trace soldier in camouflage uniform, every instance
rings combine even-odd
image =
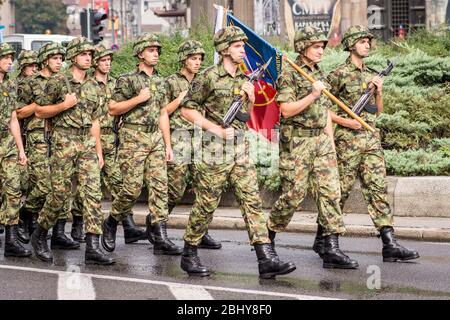
[[[178,72],[170,76],[166,80],[167,87],[166,89],[170,103],[166,108],[170,117],[171,139],[174,152],[174,160],[168,164],[168,197],[169,215],[175,206],[180,202],[186,189],[189,176],[193,177],[192,166],[192,162],[194,150],[199,150],[193,145],[194,137],[194,125],[186,120],[181,115],[180,104],[187,92],[190,84],[199,71],[205,52],[202,44],[198,41],[190,40],[182,43],[178,50],[178,56],[181,68]],[[221,249],[221,244],[213,239],[207,232],[202,238],[198,247],[208,249]]]
[[[394,236],[393,223],[393,215],[388,202],[385,164],[383,151],[380,138],[379,129],[374,133],[362,128],[358,121],[351,119],[343,110],[338,110],[333,116],[333,122],[337,123],[335,138],[337,152],[341,191],[341,200],[340,205],[342,209],[358,176],[363,194],[367,204],[369,213],[374,225],[380,233],[383,244],[382,254],[384,261],[408,260],[418,258],[418,253],[407,249],[397,244]],[[352,26],[346,32],[343,39],[344,50],[349,51],[350,55],[347,61],[330,74],[328,78],[331,85],[333,94],[349,106],[355,105],[358,100],[369,86],[374,89],[374,96],[371,102],[360,115],[370,126],[375,127],[376,118],[381,114],[383,106],[382,99],[383,82],[376,71],[366,66],[363,61],[369,54],[373,35],[361,26]]]
[[[113,51],[106,49],[104,45],[99,44],[95,46],[93,62],[94,72],[94,77],[100,87],[102,96],[106,97],[105,102],[102,106],[102,114],[100,119],[101,133],[101,140],[104,163],[102,170],[102,184],[106,186],[111,193],[112,199],[116,198],[122,186],[122,179],[119,164],[116,160],[116,152],[114,143],[115,137],[113,130],[113,124],[116,119],[108,114],[108,105],[114,91],[116,80],[108,74],[110,73],[113,56]],[[81,213],[82,211],[82,200],[78,191],[73,204],[72,213],[74,216],[74,222],[72,225],[72,238],[80,241],[84,241],[83,222]],[[144,230],[136,227],[132,214],[130,214],[122,222],[124,230],[125,243],[133,243],[139,240],[147,240]]]
[[[33,76],[37,70],[38,63],[38,59],[37,52],[30,50],[22,50],[19,55],[17,63],[18,67],[19,73],[15,80],[17,88],[19,88],[20,84],[28,78]],[[29,180],[28,171],[26,166],[20,167],[21,171],[20,177],[21,183],[21,188],[22,194],[28,194],[29,186]],[[17,110],[17,117],[19,121],[21,128],[22,139],[25,149],[26,147],[26,133],[24,125],[24,120],[21,115],[20,109]],[[22,227],[22,220],[20,217],[19,224],[19,238],[21,241]]]
[[[26,166],[27,160],[21,138],[20,127],[16,112],[17,107],[16,100],[16,88],[14,82],[7,77],[12,65],[15,51],[9,44],[5,43],[0,44],[0,179],[2,195],[2,199],[0,209],[0,223],[4,225],[6,230],[4,256],[27,257],[31,255],[31,252],[23,247],[19,241],[17,235],[18,231],[20,200],[21,196],[20,185],[20,172],[19,165]]]
[[[19,233],[20,239],[23,243],[28,243],[31,235],[37,227],[38,214],[42,209],[49,193],[51,189],[49,173],[49,160],[47,156],[47,147],[44,137],[44,120],[36,117],[34,113],[37,105],[37,100],[45,94],[45,89],[48,82],[52,76],[60,71],[64,58],[65,50],[59,43],[49,43],[41,47],[38,54],[38,61],[41,66],[41,70],[35,75],[20,83],[18,87],[18,117],[23,119],[27,138],[27,155],[29,159],[29,165],[30,191],[27,195],[24,205],[20,209],[21,228]],[[51,239],[51,245],[52,249],[63,249],[68,250],[77,249],[80,247],[79,243],[73,241],[65,235],[64,231],[70,204],[68,201],[61,211],[53,231]]]
[[[38,226],[31,236],[31,243],[39,259],[46,261],[52,261],[52,253],[48,247],[46,239],[48,229],[55,225],[59,215],[65,204],[71,199],[72,180],[76,174],[80,186],[79,191],[81,195],[84,220],[86,224],[86,242],[85,263],[90,264],[100,264],[105,265],[114,264],[114,260],[101,251],[99,244],[102,218],[101,203],[100,169],[103,165],[100,137],[100,125],[99,121],[103,99],[96,81],[88,77],[87,71],[91,66],[94,47],[86,38],[80,37],[70,41],[67,47],[66,59],[71,60],[72,67],[64,74],[56,74],[48,81],[44,94],[37,98],[36,117],[48,119],[52,117],[52,155],[50,161],[51,172],[50,176],[52,189],[47,198],[38,220]]]
[[[133,207],[141,192],[144,181],[148,189],[148,205],[150,213],[147,217],[147,234],[150,242],[154,244],[154,254],[175,255],[181,254],[181,249],[169,240],[167,235],[168,205],[167,166],[166,161],[172,160],[173,156],[170,139],[169,117],[163,108],[168,104],[164,81],[157,73],[155,69],[159,59],[161,49],[161,45],[156,36],[152,34],[142,34],[135,42],[133,46],[133,53],[140,60],[136,70],[119,78],[109,105],[109,113],[114,116],[121,116],[119,161],[123,180],[119,193],[113,200],[110,214],[103,224],[103,231],[102,244],[105,250],[112,252],[115,248],[117,225],[131,213]]]
[[[234,188],[247,229],[251,245],[255,248],[259,265],[260,278],[272,278],[278,275],[287,274],[296,269],[292,262],[282,262],[270,244],[258,188],[256,170],[249,156],[249,145],[244,133],[248,128],[245,123],[235,120],[229,128],[222,128],[222,120],[236,95],[243,95],[248,102],[242,111],[251,111],[255,100],[253,84],[247,81],[247,77],[238,67],[245,55],[244,45],[248,38],[239,27],[227,27],[215,33],[214,42],[216,50],[221,56],[220,64],[208,68],[194,79],[185,98],[181,104],[183,117],[203,129],[204,136],[202,140],[201,158],[196,156],[194,162],[195,174],[193,183],[196,199],[190,214],[184,237],[185,244],[180,267],[190,275],[199,276],[209,276],[209,269],[202,265],[198,256],[197,249],[212,220],[214,212],[218,206],[224,186],[228,181]]]
[[[317,205],[319,214],[318,220],[325,243],[325,248],[323,264],[323,268],[340,268],[353,269],[358,267],[358,263],[347,256],[339,249],[338,236],[345,232],[343,217],[339,204],[340,200],[339,180],[334,143],[331,116],[329,112],[331,101],[320,92],[329,86],[324,82],[324,75],[317,65],[321,60],[328,41],[326,36],[319,28],[308,26],[296,32],[294,43],[295,49],[299,54],[297,64],[314,78],[318,80],[312,85],[296,71],[292,67],[288,66],[284,69],[278,80],[277,86],[279,90],[276,98],[281,108],[280,167],[282,185],[282,194],[271,210],[268,225],[270,239],[274,241],[276,233],[284,231],[288,225],[295,211],[304,199],[307,191],[309,179],[314,179],[318,187]]]

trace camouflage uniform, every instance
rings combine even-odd
[[[21,195],[20,180],[20,170],[18,162],[18,150],[14,138],[10,132],[10,124],[12,112],[17,109],[16,98],[16,87],[14,82],[6,74],[3,80],[0,84],[0,177],[2,196],[2,200],[0,210],[0,222],[6,226],[18,225],[19,219],[19,212]],[[0,59],[6,55],[15,53],[10,45],[4,43],[0,45]]]
[[[202,142],[203,159],[194,163],[195,176],[193,182],[196,199],[190,214],[189,220],[184,237],[185,241],[191,245],[198,246],[207,230],[208,226],[212,220],[214,212],[218,206],[224,186],[228,181],[235,189],[235,194],[239,202],[249,236],[251,244],[263,244],[270,243],[268,236],[260,198],[255,167],[249,157],[249,145],[244,133],[248,129],[245,123],[234,121],[232,125],[235,130],[236,140],[226,141],[216,136],[205,137]],[[234,78],[225,69],[222,64],[208,68],[194,79],[188,93],[181,106],[185,108],[195,109],[205,114],[206,119],[220,125],[224,116],[231,104],[235,95],[239,94],[243,83],[248,80],[239,68]]]
[[[38,222],[40,226],[47,230],[54,225],[65,203],[71,199],[72,179],[77,172],[80,187],[79,191],[83,200],[82,204],[87,233],[96,234],[101,234],[101,223],[102,219],[101,202],[100,169],[98,163],[98,159],[95,148],[96,144],[95,138],[90,133],[93,121],[100,118],[102,101],[97,84],[94,80],[89,78],[82,83],[75,80],[70,72],[66,74],[58,74],[51,78],[48,82],[43,95],[38,97],[37,104],[42,106],[56,104],[62,102],[67,94],[71,92],[76,93],[78,103],[73,107],[60,113],[53,118],[52,148],[53,152],[50,162],[51,170],[51,181],[52,191],[48,196],[39,218]],[[80,52],[87,51],[93,51],[93,46],[81,38],[76,38],[68,44],[67,58],[70,59]]]
[[[341,210],[339,204],[340,200],[339,179],[336,158],[330,137],[323,131],[327,124],[328,112],[332,102],[323,95],[300,113],[287,119],[281,118],[280,157],[280,172],[282,183],[282,194],[272,208],[268,222],[268,229],[277,232],[285,231],[295,211],[304,199],[307,191],[309,179],[315,180],[318,190],[317,204],[319,213],[318,220],[323,227],[323,235],[339,234],[345,231]],[[279,89],[276,100],[280,103],[290,103],[301,100],[311,92],[311,84],[291,67],[287,66],[279,78],[277,85]],[[301,52],[307,48],[314,42],[327,42],[327,38],[315,28],[309,27],[296,34],[295,46],[297,52]],[[309,73],[314,79],[323,81],[325,77],[318,67],[313,71],[298,58],[297,63],[305,72]]]
[[[168,204],[170,213],[173,209],[181,200],[186,189],[189,176],[192,176],[192,167],[191,165],[194,153],[194,150],[199,150],[193,145],[194,139],[194,125],[181,116],[181,108],[177,108],[170,116],[171,142],[174,153],[174,160],[168,164]],[[189,89],[190,82],[180,71],[175,74],[170,76],[166,79],[166,90],[169,102],[175,100],[180,94],[180,93]],[[179,62],[182,63],[191,55],[199,54],[204,55],[205,53],[201,43],[197,41],[186,41],[180,45],[179,51]]]
[[[354,130],[343,126],[337,125],[335,136],[341,187],[341,208],[343,208],[357,177],[360,181],[363,194],[368,206],[368,210],[374,224],[378,230],[385,226],[393,226],[393,216],[388,202],[385,163],[379,130],[374,133],[364,129]],[[362,70],[355,66],[349,57],[346,62],[338,67],[329,75],[328,80],[332,87],[331,92],[348,106],[354,105],[362,95],[373,77],[379,73],[363,64]],[[357,40],[363,37],[374,37],[362,27],[354,26],[347,31],[343,43],[346,50],[353,46]],[[359,116],[374,128],[377,115],[364,110]],[[336,113],[341,117],[349,119],[348,114],[339,109]],[[372,98],[371,104],[375,104],[375,98]]]
[[[157,224],[167,221],[168,217],[167,174],[167,169],[165,151],[165,146],[159,124],[160,113],[162,108],[168,104],[164,80],[156,72],[150,77],[144,72],[137,69],[135,71],[118,78],[114,92],[111,100],[118,102],[128,100],[139,95],[140,91],[146,87],[150,88],[151,96],[149,100],[137,106],[121,116],[123,123],[120,130],[120,147],[118,156],[123,180],[123,186],[112,204],[111,215],[116,221],[122,221],[131,211],[142,190],[144,181],[148,189],[148,205],[151,216],[151,224]],[[153,36],[143,34],[134,45],[135,56],[139,54],[145,47],[149,47]],[[161,47],[155,37],[154,42],[156,46]]]

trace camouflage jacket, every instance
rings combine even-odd
[[[287,65],[277,81],[277,85],[278,91],[276,99],[278,103],[290,103],[298,101],[304,98],[312,92],[312,84],[298,73],[298,72],[289,65]],[[318,129],[323,128],[327,125],[328,111],[332,104],[330,100],[322,94],[321,97],[300,113],[287,119],[281,117],[280,121],[282,125],[288,125],[298,127],[304,129]],[[326,79],[322,71],[321,71],[317,65],[314,72],[298,58],[296,62],[303,70],[312,76],[315,80],[324,82],[325,86],[327,86]]]
[[[71,108],[60,113],[53,118],[53,126],[67,128],[90,128],[94,119],[99,119],[102,113],[102,103],[103,103],[97,82],[89,77],[82,83],[73,78],[69,70],[67,73],[60,73],[53,76],[48,82],[43,95],[37,97],[36,103],[41,106],[57,104],[63,102],[67,93],[71,92],[76,94],[78,101],[76,105]]]
[[[235,96],[239,94],[242,86],[248,79],[239,68],[234,78],[225,70],[223,64],[207,68],[194,79],[190,87],[188,94],[182,102],[181,107],[191,108],[199,111],[204,114],[207,119],[219,125],[222,125],[222,120],[230,107]],[[232,127],[239,130],[247,130],[248,128],[246,124],[236,120],[233,122]],[[248,112],[246,104],[241,112]]]
[[[168,102],[164,81],[165,80],[156,73],[151,76],[149,76],[144,72],[137,69],[134,72],[120,76],[117,80],[115,89],[112,98],[115,102],[120,102],[128,100],[139,95],[140,91],[146,87],[150,87],[151,96],[149,100],[138,105],[126,113],[122,115],[122,120],[124,124],[146,125],[146,126],[159,125],[160,110],[166,106]]]
[[[106,84],[100,81],[96,80],[99,86],[102,99],[102,109],[100,121],[101,127],[103,129],[112,129],[114,120],[114,116],[109,115],[108,105],[111,98],[114,92],[116,83],[116,79],[112,77],[108,76],[108,79]]]
[[[166,79],[166,89],[169,103],[173,101],[178,97],[180,93],[189,89],[190,83],[188,79],[179,71]],[[170,116],[170,126],[171,130],[182,129],[188,130],[193,129],[193,124],[188,121],[181,116],[181,107],[178,107]]]
[[[18,84],[17,91],[18,107],[21,108],[34,102],[36,102],[38,97],[44,95],[45,89],[50,77],[43,76],[41,73],[38,73],[33,76],[26,79]],[[37,129],[44,129],[44,120],[38,118],[34,115],[33,115],[25,119],[25,127],[27,131],[31,131]]]
[[[7,75],[5,75],[4,81],[0,83],[0,131],[7,131],[10,126],[11,116],[13,111],[17,110],[16,95],[16,89],[14,80],[9,79]]]
[[[328,81],[332,87],[331,92],[339,99],[343,102],[350,108],[355,104],[364,93],[371,79],[379,73],[374,70],[369,68],[363,64],[362,70],[360,69],[348,58],[346,62],[335,69],[328,77]],[[368,123],[373,126],[375,123],[377,116],[376,114],[371,114],[365,111],[363,111],[360,116],[364,120]],[[339,108],[340,109],[334,110],[338,115],[344,118],[351,118],[346,112]],[[375,99],[374,96],[369,103],[371,104],[375,104]]]

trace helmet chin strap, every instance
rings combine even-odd
[[[79,69],[85,71],[87,71],[90,67],[91,66],[87,67],[83,67],[78,64],[75,60],[74,58],[72,61],[72,65],[73,65]]]

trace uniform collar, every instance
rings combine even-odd
[[[139,67],[137,67],[136,70],[136,74],[142,74],[148,77],[148,76],[144,71],[139,69]],[[158,75],[158,71],[154,68],[152,75],[153,76]]]
[[[223,62],[218,65],[218,73],[220,77],[231,76],[228,71],[224,68],[224,66]],[[236,73],[235,78],[241,76],[245,76],[244,74],[238,66]]]
[[[314,71],[306,64],[305,64],[301,58],[301,55],[299,55],[296,60],[296,64],[298,64],[302,69],[306,69],[311,72],[321,71],[321,70],[318,64],[315,65],[315,69]]]
[[[362,67],[362,69],[358,68],[353,62],[349,56],[346,61],[346,65],[349,67],[350,71],[366,71],[368,70],[366,65],[363,60]]]

